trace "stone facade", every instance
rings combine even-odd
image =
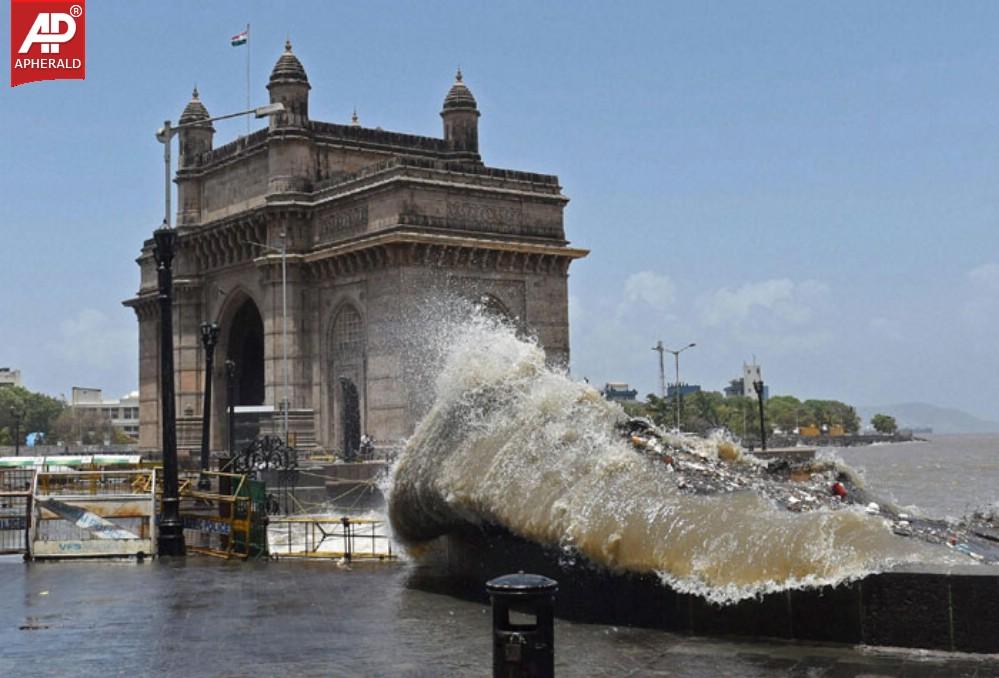
[[[563,224],[564,197],[557,177],[488,167],[478,155],[478,107],[459,72],[442,108],[443,138],[416,136],[363,127],[312,121],[308,116],[309,81],[289,43],[273,69],[268,88],[271,100],[286,106],[264,129],[214,149],[214,130],[197,91],[180,118],[177,188],[177,254],[174,264],[175,375],[180,449],[194,451],[200,438],[204,361],[198,326],[205,320],[217,321],[221,328],[215,363],[212,432],[212,449],[225,449],[225,360],[232,359],[240,368],[237,405],[281,408],[284,393],[282,247],[286,247],[289,426],[300,445],[340,451],[364,431],[384,443],[409,435],[417,417],[399,335],[407,312],[444,289],[483,299],[535,332],[552,361],[568,362],[567,278],[570,263],[588,252],[568,247]],[[124,303],[135,310],[139,324],[141,451],[160,449],[158,327],[155,266],[150,238],[138,258],[142,278],[138,294]]]

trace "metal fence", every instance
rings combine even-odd
[[[29,553],[32,499],[32,489],[35,473],[34,469],[0,469],[0,554]]]
[[[282,558],[335,558],[349,561],[361,559],[392,560],[396,557],[392,550],[392,544],[385,521],[345,516],[272,516],[269,521],[269,543],[271,556]]]

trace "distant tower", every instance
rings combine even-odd
[[[201,190],[198,179],[190,176],[188,170],[196,165],[197,156],[212,150],[214,129],[211,123],[207,122],[210,116],[206,108],[200,100],[198,90],[195,86],[190,102],[186,106],[179,120],[179,125],[192,125],[180,129],[178,133],[179,141],[179,153],[178,170],[176,179],[178,195],[178,208],[176,219],[178,227],[199,223],[201,215]]]
[[[444,136],[455,155],[461,159],[479,160],[478,131],[478,120],[480,116],[475,99],[471,92],[463,82],[463,77],[459,67],[455,77],[455,81],[444,100],[443,109],[440,114],[443,120]]]
[[[304,67],[292,51],[291,41],[287,39],[284,52],[278,59],[272,71],[267,88],[269,90],[271,103],[283,103],[286,109],[285,113],[271,117],[270,125],[272,129],[286,127],[305,127],[308,117],[308,101],[310,86]]]

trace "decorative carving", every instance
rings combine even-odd
[[[501,205],[461,201],[448,201],[447,206],[447,217],[449,225],[459,227],[471,227],[478,228],[489,226],[500,232],[518,232],[522,221],[523,212],[521,205]]]
[[[320,223],[318,238],[318,242],[327,242],[346,238],[364,231],[368,224],[368,210],[367,203],[330,212],[324,215]]]

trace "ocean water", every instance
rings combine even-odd
[[[900,505],[916,507],[927,516],[959,518],[971,511],[994,506],[999,499],[999,434],[965,434],[961,435],[923,435],[928,441],[878,445],[853,448],[823,448],[823,452],[836,455],[863,474],[867,487],[893,500]]]
[[[786,511],[751,491],[697,497],[679,491],[675,477],[664,467],[636,453],[614,428],[625,417],[619,407],[602,399],[593,389],[548,366],[540,347],[502,324],[475,312],[460,322],[446,321],[431,327],[427,344],[437,351],[425,363],[434,370],[433,403],[404,450],[388,484],[389,512],[396,538],[413,546],[466,524],[493,523],[536,542],[560,547],[569,559],[577,554],[615,570],[658,573],[666,584],[725,604],[769,591],[839,582],[908,562],[946,563],[965,558],[946,549],[898,536],[883,518],[865,513],[860,505],[798,513]],[[887,489],[905,504],[905,496],[896,491],[901,479]],[[879,493],[872,469],[867,489]]]

